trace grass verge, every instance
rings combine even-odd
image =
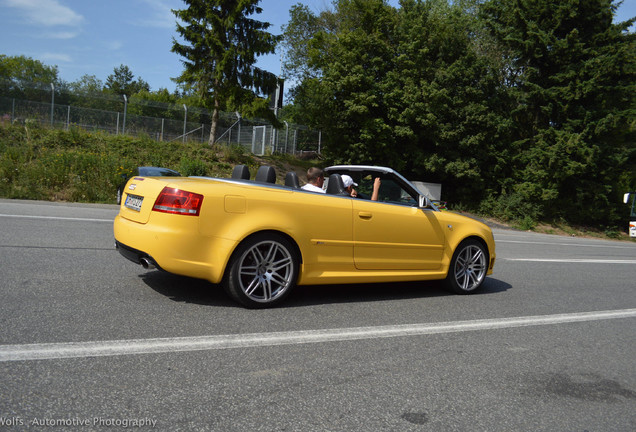
[[[281,179],[287,170],[296,170],[301,172],[316,162],[296,160],[286,155],[276,155],[265,158],[257,158],[248,154],[239,146],[212,148],[204,143],[158,142],[147,137],[115,136],[98,132],[90,132],[72,126],[69,130],[47,129],[35,123],[22,125],[0,125],[0,196],[5,198],[98,203],[115,203],[116,187],[122,182],[122,176],[129,176],[137,166],[160,166],[176,170],[187,176],[191,175],[221,177],[229,177],[234,164],[247,164],[253,174],[261,163],[275,166]]]

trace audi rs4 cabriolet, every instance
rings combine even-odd
[[[405,178],[390,168],[371,166],[333,166],[325,169],[325,193],[306,191],[300,188],[298,177],[294,172],[287,173],[284,184],[276,184],[274,167],[260,166],[253,180],[247,166],[237,165],[231,178],[184,177],[132,177],[125,186],[119,213],[114,222],[115,245],[123,256],[146,268],[155,268],[175,274],[204,279],[223,286],[233,299],[250,308],[272,307],[283,301],[296,286],[331,284],[442,280],[451,291],[462,294],[474,292],[481,287],[487,275],[492,274],[495,258],[495,243],[491,229],[481,222],[447,211],[439,211],[433,203]],[[343,176],[351,176],[357,196],[343,186]],[[373,194],[374,185],[379,185],[377,194]]]

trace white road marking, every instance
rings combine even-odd
[[[0,345],[0,362],[108,356],[226,349],[331,342],[393,337],[416,336],[446,333],[496,329],[581,322],[636,317],[636,309],[617,310],[494,319],[418,324],[299,331],[247,334],[202,336],[196,337],[164,338],[64,343],[30,344],[20,345]]]
[[[112,223],[115,221],[112,219],[104,219],[88,218],[66,217],[48,216],[26,215],[18,215],[0,214],[0,217],[13,218],[39,219],[58,220],[77,221],[100,222]]]
[[[609,264],[636,264],[636,260],[607,259],[580,259],[568,258],[558,259],[536,258],[501,258],[501,260],[510,261],[535,262],[567,263],[586,263]]]
[[[542,245],[563,246],[587,247],[594,248],[604,248],[625,249],[629,249],[636,250],[636,246],[624,245],[593,244],[587,243],[574,243],[552,242],[525,241],[519,240],[499,240],[495,238],[496,244],[503,243],[530,244]]]

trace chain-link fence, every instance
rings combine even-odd
[[[0,121],[15,123],[37,122],[51,127],[68,129],[72,127],[79,127],[85,130],[136,136],[147,136],[158,141],[196,141],[204,143],[208,141],[210,133],[210,115],[206,110],[196,107],[181,106],[142,100],[128,101],[125,97],[120,101],[113,97],[96,98],[88,96],[73,95],[74,103],[55,103],[56,92],[52,85],[49,91],[50,102],[42,102],[46,94],[41,90],[42,95],[33,98],[41,101],[21,99],[0,94]],[[257,155],[276,153],[300,154],[306,152],[321,153],[322,143],[321,132],[305,126],[283,122],[283,127],[277,128],[265,120],[243,118],[237,113],[221,113],[217,127],[217,144],[238,145]],[[166,113],[166,117],[156,117],[139,114],[150,111]],[[99,109],[94,106],[102,106],[110,109]]]

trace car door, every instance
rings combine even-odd
[[[406,195],[404,190],[390,180],[383,180],[379,201],[360,199],[353,200],[354,263],[357,269],[366,270],[435,270],[440,268],[443,254],[445,237],[436,216],[437,212],[431,210],[418,208],[413,197]]]

